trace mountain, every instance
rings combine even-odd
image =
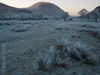
[[[44,15],[50,16],[55,15],[55,16],[62,15],[60,14],[64,12],[61,8],[56,5],[52,3],[46,2],[39,2],[37,3],[36,3],[33,5],[29,7],[25,8],[18,8],[12,7],[8,5],[1,3],[0,4],[0,13],[7,14],[17,14],[21,12],[29,13],[36,12],[40,12]]]
[[[13,7],[6,5],[7,4],[0,3],[0,13],[7,14],[14,14],[22,12],[31,13],[31,11],[25,9],[21,9]]]
[[[25,9],[32,11],[33,12],[37,12],[35,11],[43,13],[45,15],[51,15],[49,16],[54,15],[62,15],[60,14],[64,12],[61,8],[56,5],[52,3],[46,2],[39,2]]]
[[[18,12],[18,9],[7,5],[2,3],[0,3],[0,13],[11,13]]]

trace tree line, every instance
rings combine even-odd
[[[97,22],[100,17],[100,14],[99,9],[96,9],[90,12],[85,9],[83,9],[78,12],[78,13],[80,16],[80,20],[84,20],[83,21],[86,19],[89,21],[93,21],[93,20]]]
[[[56,20],[63,19],[66,21],[66,20],[69,16],[68,12],[63,12],[59,15],[54,15],[50,16],[44,15],[40,12],[35,12],[28,14],[30,13],[26,13],[22,12],[15,15],[9,14],[0,14],[0,20],[45,20],[52,19]]]

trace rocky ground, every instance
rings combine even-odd
[[[50,20],[32,21],[15,21],[17,20],[7,21],[1,20],[0,23],[0,58],[0,64],[1,70],[4,70],[6,75],[35,75],[34,70],[33,64],[34,60],[36,60],[39,55],[39,53],[43,53],[47,50],[48,50],[50,46],[56,46],[59,41],[64,37],[68,38],[73,41],[79,41],[82,43],[91,47],[93,47],[93,51],[92,52],[98,56],[98,64],[96,65],[94,65],[80,64],[80,62],[76,62],[74,59],[70,64],[70,59],[66,67],[55,67],[50,71],[44,71],[40,70],[38,71],[38,75],[99,75],[100,73],[100,38],[94,37],[94,35],[88,32],[82,32],[81,30],[87,25],[96,25],[96,26],[100,27],[100,23],[98,22],[79,21],[66,21]],[[11,28],[17,25],[22,25],[26,27],[27,29],[23,31],[15,31]],[[2,66],[5,61],[5,68],[2,69]],[[6,57],[4,61],[2,57]],[[0,73],[0,75],[2,75],[2,73]],[[5,43],[5,47],[4,45]],[[4,51],[4,55],[3,53]]]

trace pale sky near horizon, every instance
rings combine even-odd
[[[85,8],[89,11],[93,11],[92,10],[96,8],[94,7],[100,6],[100,0],[0,0],[0,2],[8,5],[11,6],[19,8],[23,8],[28,7],[38,2],[44,1],[45,2],[49,2],[53,3],[58,6],[65,11],[67,11],[70,15],[75,16],[77,16],[79,11],[84,8]]]

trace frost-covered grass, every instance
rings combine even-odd
[[[22,25],[16,25],[11,28],[11,31],[20,32],[27,31],[29,29],[29,25],[25,25],[21,24]]]
[[[99,28],[99,26],[92,24],[90,25],[86,25],[86,28]]]
[[[56,25],[55,30],[66,30],[71,28],[69,26],[65,27],[67,26],[57,26]]]
[[[79,26],[83,27],[90,28],[94,28],[97,29],[95,28],[100,28],[99,25],[91,24],[86,24],[82,25]]]
[[[39,59],[33,62],[34,70],[36,71],[41,70],[48,71],[54,68],[54,67],[61,66],[67,66],[64,64],[66,64],[64,59],[61,59],[60,57],[60,53],[61,52],[57,51],[56,50],[52,45],[49,50],[44,53],[45,54],[39,57],[41,58],[37,58]]]
[[[40,57],[36,60],[33,62],[34,70],[36,72],[40,70],[48,71],[53,69],[55,67],[62,66],[60,67],[64,67],[68,66],[65,64],[69,64],[67,62],[70,60],[68,59],[76,60],[78,62],[85,63],[83,64],[97,65],[98,60],[97,55],[96,55],[91,52],[92,50],[92,48],[85,45],[78,41],[78,42],[73,41],[69,41],[69,39],[65,38],[63,38],[61,42],[58,43],[55,47],[53,46],[49,47],[51,48],[45,52],[44,55],[39,55]]]
[[[3,26],[0,26],[0,29],[3,29]]]
[[[100,27],[98,25],[94,25],[92,24],[90,25],[84,25],[81,27],[85,27],[80,31],[84,32],[88,32],[92,34],[93,36],[94,34],[94,37],[100,38]]]
[[[87,46],[88,45],[85,45],[78,41],[78,42],[73,41],[69,41],[69,39],[63,38],[62,41],[63,42],[57,45],[57,51],[58,49],[62,51],[59,53],[63,52],[62,55],[66,54],[65,55],[67,54],[68,56],[78,61],[83,61],[81,62],[86,63],[88,61],[88,63],[96,64],[96,62],[94,62],[94,60],[91,60],[91,62],[89,62],[90,59],[87,59],[92,57],[90,56],[93,56],[91,52],[92,48]],[[97,60],[95,60],[95,61],[96,61]]]

